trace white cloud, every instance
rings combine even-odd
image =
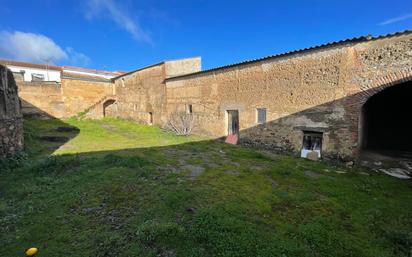
[[[400,16],[389,19],[386,20],[378,24],[381,26],[387,25],[399,22],[410,19],[412,19],[412,13],[408,13],[410,14],[407,14]]]
[[[51,39],[48,37],[41,34],[28,33],[17,31],[12,32],[6,31],[0,31],[0,57],[24,61],[39,63],[46,63],[55,64],[63,61],[73,65],[86,65],[90,64],[90,58],[82,53],[76,52],[72,47],[66,47],[64,50]]]
[[[18,31],[10,32],[6,31],[2,31],[0,34],[0,54],[6,57],[21,60],[36,62],[47,62],[54,63],[60,60],[67,59],[68,57],[67,53],[60,48],[54,41],[47,37],[43,35],[39,34],[27,33]]]
[[[93,19],[100,16],[109,18],[113,21],[119,26],[128,32],[132,35],[134,39],[145,42],[150,43],[152,42],[150,37],[147,32],[143,30],[139,23],[131,16],[127,9],[119,4],[113,0],[87,0],[87,6],[85,11],[85,15],[87,19]]]
[[[78,66],[87,66],[91,63],[91,59],[86,55],[82,53],[76,51],[71,47],[66,47],[66,52],[69,57],[69,62],[70,60],[71,65]]]

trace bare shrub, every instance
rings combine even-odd
[[[191,134],[194,126],[194,121],[195,119],[193,114],[182,111],[177,111],[172,113],[171,114],[168,123],[168,127],[178,135],[183,135],[187,136]]]

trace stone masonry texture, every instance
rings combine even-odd
[[[197,123],[194,132],[217,137],[225,136],[227,132],[227,110],[238,110],[239,114],[241,143],[269,149],[298,153],[302,146],[303,135],[304,131],[323,132],[322,151],[326,157],[344,160],[357,158],[359,151],[359,120],[363,104],[373,95],[385,88],[412,79],[412,33],[406,33],[401,35],[371,40],[364,42],[333,45],[296,53],[285,57],[264,59],[259,61],[166,80],[166,109],[169,113],[178,109],[182,110],[186,104],[192,104]],[[267,108],[267,123],[257,125],[256,108]]]
[[[18,97],[17,88],[12,72],[0,64],[0,156],[4,156],[15,153],[23,148],[23,143],[24,139],[23,132],[23,124],[20,101]]]
[[[164,62],[131,72],[113,79],[112,83],[86,82],[66,79],[59,87],[55,85],[19,85],[19,93],[26,111],[31,108],[44,111],[56,117],[67,117],[80,112],[87,112],[87,118],[98,118],[109,116],[133,120],[146,124],[152,122],[164,128],[173,113],[187,110],[187,106],[191,104],[195,121],[194,133],[217,138],[227,136],[228,110],[237,110],[239,114],[240,136],[240,143],[277,151],[284,151],[297,154],[301,150],[304,131],[323,133],[322,153],[324,157],[347,161],[355,159],[359,156],[362,121],[362,107],[370,97],[387,88],[412,79],[412,32],[405,32],[376,38],[364,38],[360,40],[349,40],[286,54],[214,69],[207,71],[201,71],[200,58],[193,58]],[[266,108],[267,123],[257,124],[257,108]]]
[[[113,94],[113,84],[109,82],[103,82],[87,81],[75,79],[67,79],[63,78],[61,84],[53,82],[30,82],[18,81],[19,95],[22,101],[23,113],[26,116],[46,115],[58,118],[64,118],[73,116],[89,108],[102,99]]]
[[[166,90],[165,79],[169,77],[200,71],[200,58],[189,58],[180,60],[163,62],[131,73],[120,77],[114,80],[115,86],[115,94],[117,101],[114,103],[115,107],[110,112],[111,114],[121,118],[136,120],[144,124],[150,123],[150,113],[153,119],[153,124],[162,126],[167,122],[166,109]]]

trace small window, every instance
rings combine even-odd
[[[258,108],[257,111],[257,122],[258,124],[262,124],[265,123],[267,118],[266,119],[266,115],[267,111],[266,108]]]
[[[323,135],[324,134],[320,132],[316,132],[304,131],[303,140],[302,146],[301,157],[307,158],[308,153],[313,152],[317,153],[317,158],[321,157],[322,141]]]
[[[24,72],[13,72],[13,74],[15,81],[24,81]]]
[[[186,111],[188,114],[192,114],[193,113],[193,109],[192,104],[187,104],[186,107]]]
[[[42,81],[46,80],[44,78],[44,74],[36,74],[32,73],[31,75],[32,81]]]
[[[148,121],[149,125],[152,125],[153,123],[153,114],[154,113],[150,112],[148,114]]]

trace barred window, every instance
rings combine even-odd
[[[265,123],[267,118],[266,119],[266,115],[267,111],[266,108],[257,108],[257,122],[258,124],[262,124]]]
[[[307,150],[316,151],[320,151],[322,147],[322,143],[323,133],[319,132],[312,132],[304,131],[304,133],[302,149]]]
[[[32,81],[43,81],[45,80],[44,75],[45,74],[38,74],[32,73],[31,75]]]

